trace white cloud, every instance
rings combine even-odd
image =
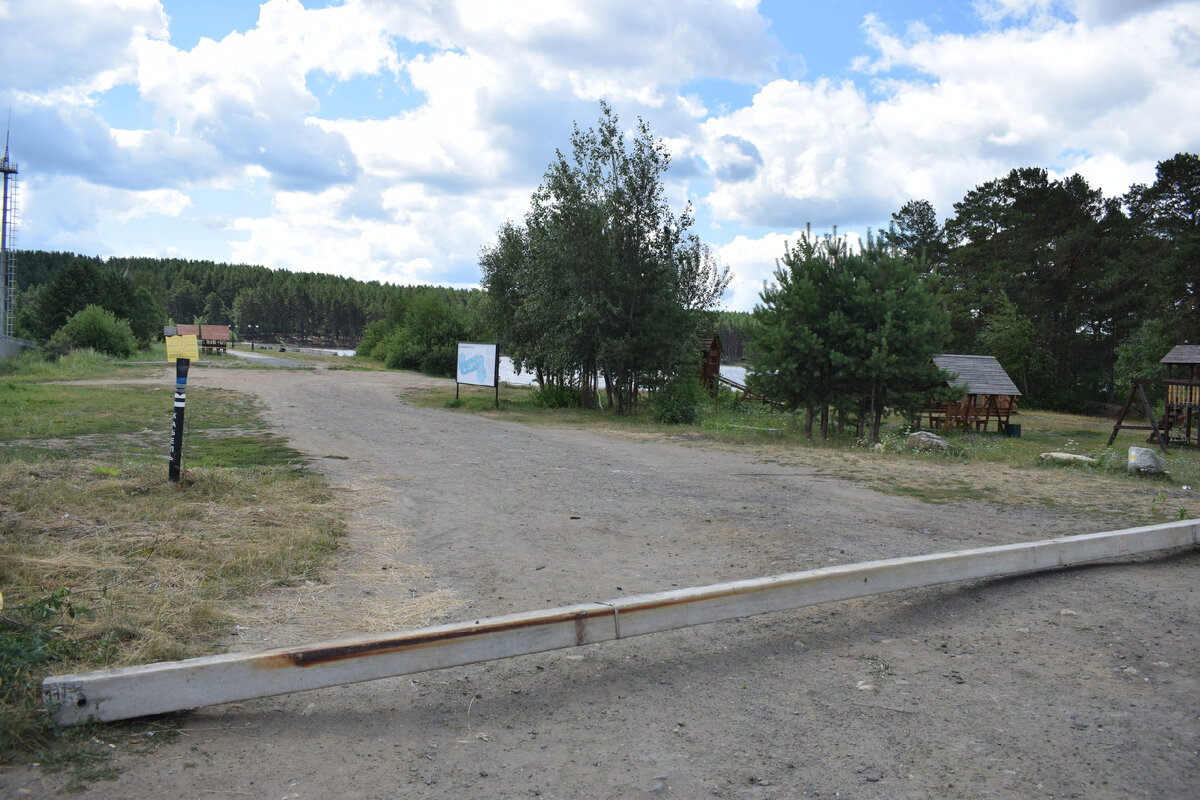
[[[24,246],[32,239],[41,250],[70,250],[90,255],[113,253],[112,241],[121,236],[120,227],[132,221],[156,218],[177,218],[191,206],[191,199],[184,193],[173,189],[129,190],[97,185],[73,176],[39,176],[22,182],[20,188],[20,237],[17,244]]]
[[[820,229],[814,226],[811,230],[799,229],[786,233],[772,233],[756,238],[739,235],[729,242],[716,248],[716,253],[719,263],[732,265],[731,278],[722,306],[723,310],[750,311],[760,303],[760,294],[765,284],[774,283],[774,272],[777,267],[777,261],[798,244],[805,234],[815,241],[822,241],[833,234],[832,228]],[[852,253],[861,249],[862,241],[857,233],[838,230],[836,235],[844,240]]]
[[[917,27],[902,38],[871,18],[865,28],[879,55],[866,66],[882,99],[853,83],[775,81],[762,88],[750,106],[705,121],[693,146],[718,179],[705,201],[719,221],[775,226],[881,223],[908,198],[927,198],[945,215],[968,190],[1015,167],[1039,165],[1103,177],[1108,194],[1121,194],[1146,166],[1200,142],[1200,67],[1194,54],[1200,26],[1200,5],[1169,6],[1101,28],[1058,21],[1041,28],[998,30],[972,35],[932,35]],[[729,142],[742,142],[761,155],[762,165],[747,179],[747,163]]]
[[[90,92],[103,91],[129,75],[136,45],[147,38],[160,39],[166,38],[166,20],[157,0],[16,0],[0,6],[3,46],[0,50],[0,90],[17,90],[35,97],[50,93],[63,102],[81,102]]]
[[[380,280],[399,284],[448,283],[470,286],[478,281],[472,269],[462,270],[462,265],[474,265],[481,244],[496,235],[492,221],[515,215],[516,201],[512,196],[484,192],[467,199],[433,193],[417,182],[387,186],[368,206],[378,212],[365,217],[355,213],[359,189],[341,186],[320,192],[277,192],[269,216],[237,218],[230,227],[247,235],[244,241],[233,243],[233,259],[239,262],[267,264],[296,271],[334,272],[363,280]]]
[[[1023,22],[1031,21],[1037,24],[1047,24],[1064,11],[1080,21],[1092,25],[1118,22],[1153,9],[1178,3],[1180,0],[976,0],[973,5],[978,14],[986,21],[997,24],[1007,21]]]
[[[359,167],[352,151],[339,133],[325,129],[310,118],[320,110],[320,101],[306,86],[309,73],[322,72],[341,80],[380,73],[397,74],[401,66],[384,30],[355,4],[308,11],[296,0],[271,0],[262,6],[257,27],[245,33],[231,33],[219,42],[203,38],[191,51],[180,51],[164,40],[144,40],[139,47],[137,84],[144,99],[153,104],[159,124],[169,128],[176,137],[202,139],[217,148],[223,160],[238,165],[261,165],[281,187],[320,189],[331,184],[353,180]]]

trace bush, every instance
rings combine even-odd
[[[68,348],[91,348],[98,352],[120,358],[131,356],[137,349],[131,327],[128,321],[116,318],[112,313],[96,305],[89,305],[70,318],[64,326],[55,332],[47,346],[48,351],[60,355]]]
[[[663,424],[695,424],[699,419],[699,407],[704,394],[699,380],[691,376],[685,377],[676,375],[671,378],[654,394],[651,404],[651,416],[655,422]]]
[[[362,337],[357,345],[357,353],[383,361],[386,356],[386,346],[381,350],[379,356],[374,355],[377,348],[381,346],[391,332],[394,326],[390,320],[382,319],[370,323],[365,327]]]
[[[579,387],[567,384],[550,384],[534,388],[530,395],[531,402],[536,406],[549,409],[560,408],[576,408],[581,406],[582,402],[581,391]]]
[[[426,350],[422,356],[418,367],[419,371],[427,375],[442,377],[452,377],[456,375],[457,367],[457,344],[433,346]]]

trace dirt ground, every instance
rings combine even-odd
[[[198,710],[183,716],[183,735],[148,755],[126,755],[115,740],[120,777],[91,785],[87,797],[442,798],[829,798],[1193,798],[1200,783],[1200,551],[1181,551],[1151,558],[911,591],[483,664]],[[188,392],[211,386],[256,393],[270,425],[310,456],[352,506],[344,547],[326,582],[275,593],[247,608],[231,650],[300,643],[854,562],[1125,527],[1110,518],[977,504],[935,505],[881,494],[808,468],[691,441],[522,425],[406,404],[404,395],[431,382],[411,374],[332,370],[256,371],[194,369]],[[57,778],[22,768],[0,776],[0,795],[51,796]]]

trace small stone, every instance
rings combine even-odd
[[[1077,612],[1071,609],[1062,609],[1059,613],[1060,616],[1078,616]]]

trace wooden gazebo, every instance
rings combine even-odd
[[[200,350],[211,353],[225,354],[231,338],[231,333],[228,325],[194,324],[182,324],[175,326],[175,335],[197,335],[197,342]]]
[[[934,364],[943,370],[957,376],[947,383],[953,388],[965,388],[967,392],[959,402],[927,403],[922,410],[931,428],[943,430],[952,428],[985,432],[994,422],[996,432],[1008,433],[1010,415],[1016,410],[1021,393],[996,359],[992,356],[945,354],[932,357]]]

